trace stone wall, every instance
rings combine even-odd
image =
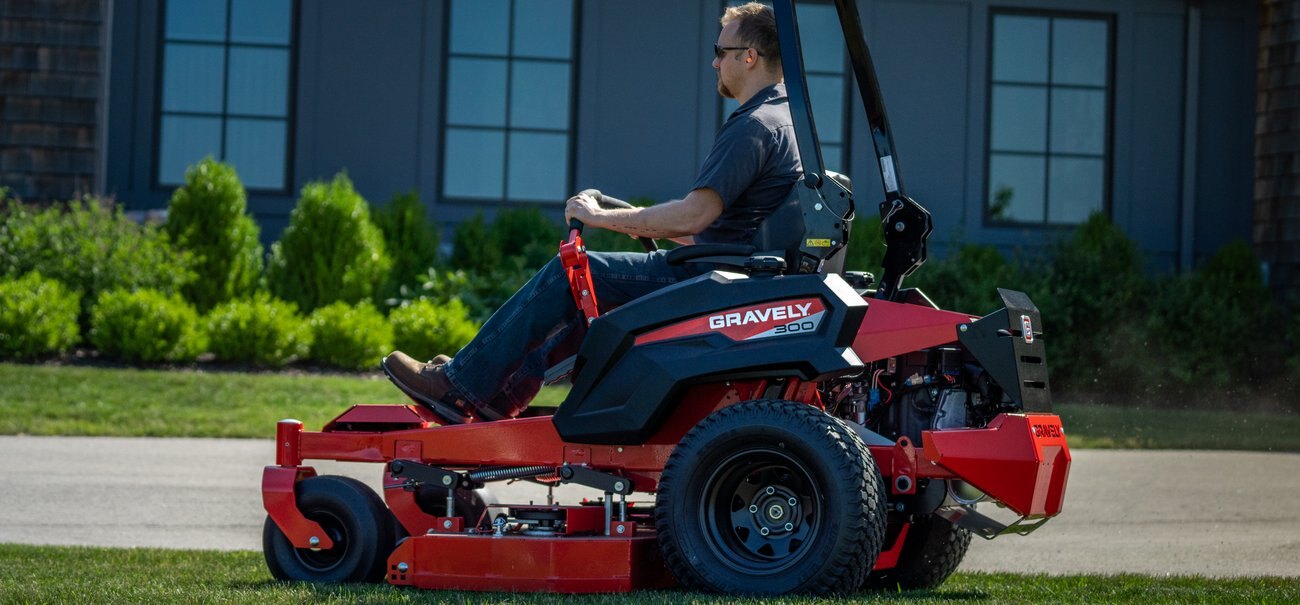
[[[0,185],[19,198],[33,201],[71,198],[94,192],[98,162],[97,139],[101,86],[101,32],[105,12],[100,0],[0,0]]]
[[[1256,114],[1254,239],[1262,259],[1267,264],[1272,285],[1287,299],[1300,302],[1300,0],[1261,0],[1261,16],[1258,69],[1258,101]]]

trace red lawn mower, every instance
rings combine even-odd
[[[313,433],[292,419],[278,423],[276,464],[264,469],[264,556],[278,579],[322,582],[383,580],[422,588],[497,591],[612,592],[680,585],[689,589],[744,594],[844,593],[866,588],[932,588],[956,570],[972,538],[1030,532],[1060,513],[1071,459],[1059,417],[1052,413],[1039,311],[1023,293],[1000,289],[1005,308],[984,317],[940,310],[918,290],[901,288],[903,278],[924,263],[931,217],[905,194],[879,89],[853,0],[834,0],[876,147],[886,198],[879,208],[887,247],[881,279],[841,267],[855,203],[847,179],[824,169],[807,95],[793,1],[774,2],[790,106],[806,173],[791,199],[762,224],[753,246],[702,244],[675,249],[669,262],[704,262],[718,268],[598,316],[578,223],[559,251],[589,329],[577,355],[551,375],[573,381],[571,392],[555,411],[533,408],[512,420],[441,427],[433,414],[417,405],[356,405]],[[486,495],[485,485],[518,480],[587,486],[603,496],[563,505],[499,504]],[[316,475],[309,459],[383,463],[383,497],[351,478]]]

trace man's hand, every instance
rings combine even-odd
[[[566,224],[575,219],[581,221],[585,226],[602,227],[598,222],[597,216],[602,212],[596,200],[585,192],[581,192],[568,199],[566,203],[565,216]]]

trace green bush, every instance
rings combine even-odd
[[[399,304],[419,300],[428,300],[439,305],[450,304],[452,300],[458,300],[466,306],[471,319],[480,323],[486,320],[507,300],[534,275],[534,271],[507,267],[488,272],[473,272],[430,269],[417,289],[410,291],[404,299],[399,299]]]
[[[0,279],[0,359],[29,359],[58,354],[68,350],[79,341],[78,315],[80,308],[80,293],[69,290],[58,281],[44,278],[36,271],[15,280]]]
[[[1140,352],[1146,345],[1145,318],[1149,312],[1151,283],[1144,271],[1144,260],[1135,243],[1101,213],[1094,213],[1068,238],[1050,249],[1048,266],[1034,273],[1041,285],[1021,288],[1030,294],[1042,313],[1044,333],[1051,338],[1049,347],[1053,382],[1058,387],[1107,390],[1119,384],[1149,381],[1149,364],[1133,362],[1115,354],[1117,350]]]
[[[142,226],[128,219],[110,202],[89,199],[52,206],[43,210],[30,209],[12,200],[0,214],[0,277],[14,277],[36,271],[83,293],[80,324],[84,333],[88,331],[90,307],[102,292],[115,289],[154,289],[167,293],[177,293],[194,278],[189,255],[172,248],[165,234],[151,226]]]
[[[424,205],[415,191],[395,196],[388,205],[376,208],[373,214],[374,222],[384,235],[385,247],[393,261],[393,267],[388,280],[383,289],[384,297],[392,297],[398,295],[402,287],[414,287],[436,260],[438,249],[438,234],[428,220]]]
[[[178,295],[167,295],[157,291],[145,289],[140,291],[112,290],[100,295],[92,311],[90,340],[105,357],[131,362],[191,361],[205,350],[207,338],[200,324],[197,312]]]
[[[1008,261],[993,245],[960,245],[954,253],[941,260],[931,259],[905,280],[904,287],[917,287],[943,309],[978,315],[983,315],[1000,309],[1002,304],[997,288],[1024,289],[1021,274],[1016,265]]]
[[[1261,273],[1259,260],[1246,242],[1234,241],[1222,247],[1201,267],[1191,275],[1163,280],[1157,291],[1149,325],[1150,333],[1167,360],[1161,365],[1174,385],[1186,388],[1206,387],[1226,389],[1246,383],[1259,384],[1284,370],[1285,344],[1281,334],[1269,335],[1272,326],[1284,326],[1286,322],[1282,310],[1274,301]]]
[[[230,301],[217,306],[206,317],[207,330],[210,336],[210,350],[220,361],[247,362],[263,366],[279,367],[309,354],[311,332],[305,320],[297,315],[297,308],[294,304],[274,299],[264,293],[259,293],[251,298]]]
[[[866,208],[866,211],[859,210],[852,223],[847,251],[840,252],[847,254],[844,267],[848,271],[864,271],[871,272],[879,279],[885,251],[879,216],[872,208]],[[925,271],[924,267],[918,271]]]
[[[457,299],[451,299],[448,303],[436,304],[427,300],[418,300],[393,310],[388,317],[393,328],[395,340],[395,348],[420,359],[428,359],[438,354],[453,355],[470,341],[478,331],[479,325],[469,319],[467,306]]]
[[[345,369],[361,370],[377,368],[381,358],[393,349],[393,328],[369,301],[352,306],[339,301],[315,310],[308,319],[312,333],[311,358],[315,361]]]
[[[455,229],[450,266],[454,269],[471,272],[489,272],[500,268],[504,257],[499,245],[492,237],[481,212],[477,213],[473,218],[459,223]]]
[[[166,231],[177,247],[192,253],[197,278],[184,288],[184,295],[201,311],[205,311],[224,301],[247,296],[257,288],[263,269],[263,249],[259,241],[259,229],[252,217],[246,214],[246,193],[233,167],[208,157],[186,171],[185,184],[174,191],[169,204]]]
[[[386,252],[381,231],[371,222],[367,203],[356,191],[347,176],[339,173],[330,183],[314,182],[306,185],[281,239],[273,245],[268,271],[270,290],[280,298],[294,303],[306,313],[335,301],[354,303],[371,300],[376,297],[391,268],[391,262]]]

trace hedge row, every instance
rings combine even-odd
[[[302,359],[345,369],[370,369],[399,342],[409,352],[431,358],[438,353],[454,353],[474,336],[478,328],[459,301],[442,305],[425,302],[395,311],[386,319],[369,301],[353,305],[337,301],[302,317],[295,304],[275,299],[264,293],[220,304],[202,316],[181,296],[150,289],[115,289],[100,294],[91,309],[89,339],[103,357],[131,363],[191,362],[207,351],[220,361],[277,367]],[[17,279],[0,279],[0,359],[30,360],[65,353],[78,343],[78,293],[34,271]]]

